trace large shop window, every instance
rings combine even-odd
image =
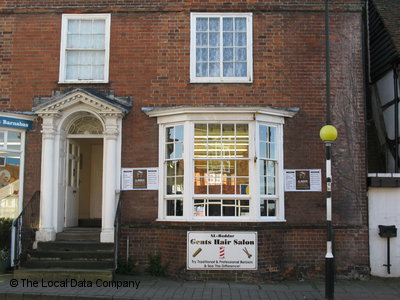
[[[60,83],[82,83],[86,82],[93,83],[103,83],[108,82],[110,31],[110,14],[63,14],[62,19],[61,50],[60,57],[60,74],[59,79]]]
[[[22,178],[23,170],[23,163],[22,165],[23,157],[25,131],[17,131],[0,128],[0,217],[13,218],[17,217],[19,212],[20,196],[20,190],[22,186],[20,179]]]
[[[192,13],[191,16],[191,82],[218,82],[247,83],[252,82],[252,13]]]
[[[186,114],[175,117],[169,115],[159,118],[160,130],[160,165],[159,220],[184,221],[284,221],[283,166],[283,128],[284,118],[280,116],[275,116],[248,114],[227,114]]]

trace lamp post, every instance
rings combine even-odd
[[[320,133],[320,137],[322,141],[324,141],[326,148],[326,189],[327,193],[326,202],[326,211],[327,233],[327,246],[325,258],[325,299],[333,299],[334,291],[334,264],[333,245],[332,239],[333,235],[332,218],[332,185],[331,162],[331,148],[333,143],[337,137],[337,131],[335,127],[331,125],[326,125],[321,128]]]

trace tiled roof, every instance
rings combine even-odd
[[[399,55],[400,53],[400,0],[373,0],[378,13],[380,16],[389,34]]]

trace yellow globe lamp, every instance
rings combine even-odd
[[[326,125],[322,127],[320,131],[320,137],[322,141],[330,143],[334,142],[336,139],[338,134],[337,130],[334,126],[330,125]]]

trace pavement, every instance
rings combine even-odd
[[[245,300],[300,299],[325,299],[325,293],[324,280],[310,280],[298,281],[294,280],[276,281],[269,281],[260,284],[232,282],[202,281],[190,281],[178,280],[166,277],[153,277],[145,275],[127,276],[118,276],[115,282],[101,281],[80,281],[68,280],[56,282],[48,282],[21,280],[14,280],[12,274],[0,275],[0,300],[41,299],[79,300],[100,299],[133,299],[142,300],[146,299],[163,300],[169,299],[190,300],[210,300],[241,299]],[[372,278],[365,280],[338,280],[335,284],[335,299],[385,300],[400,299],[400,278]]]

